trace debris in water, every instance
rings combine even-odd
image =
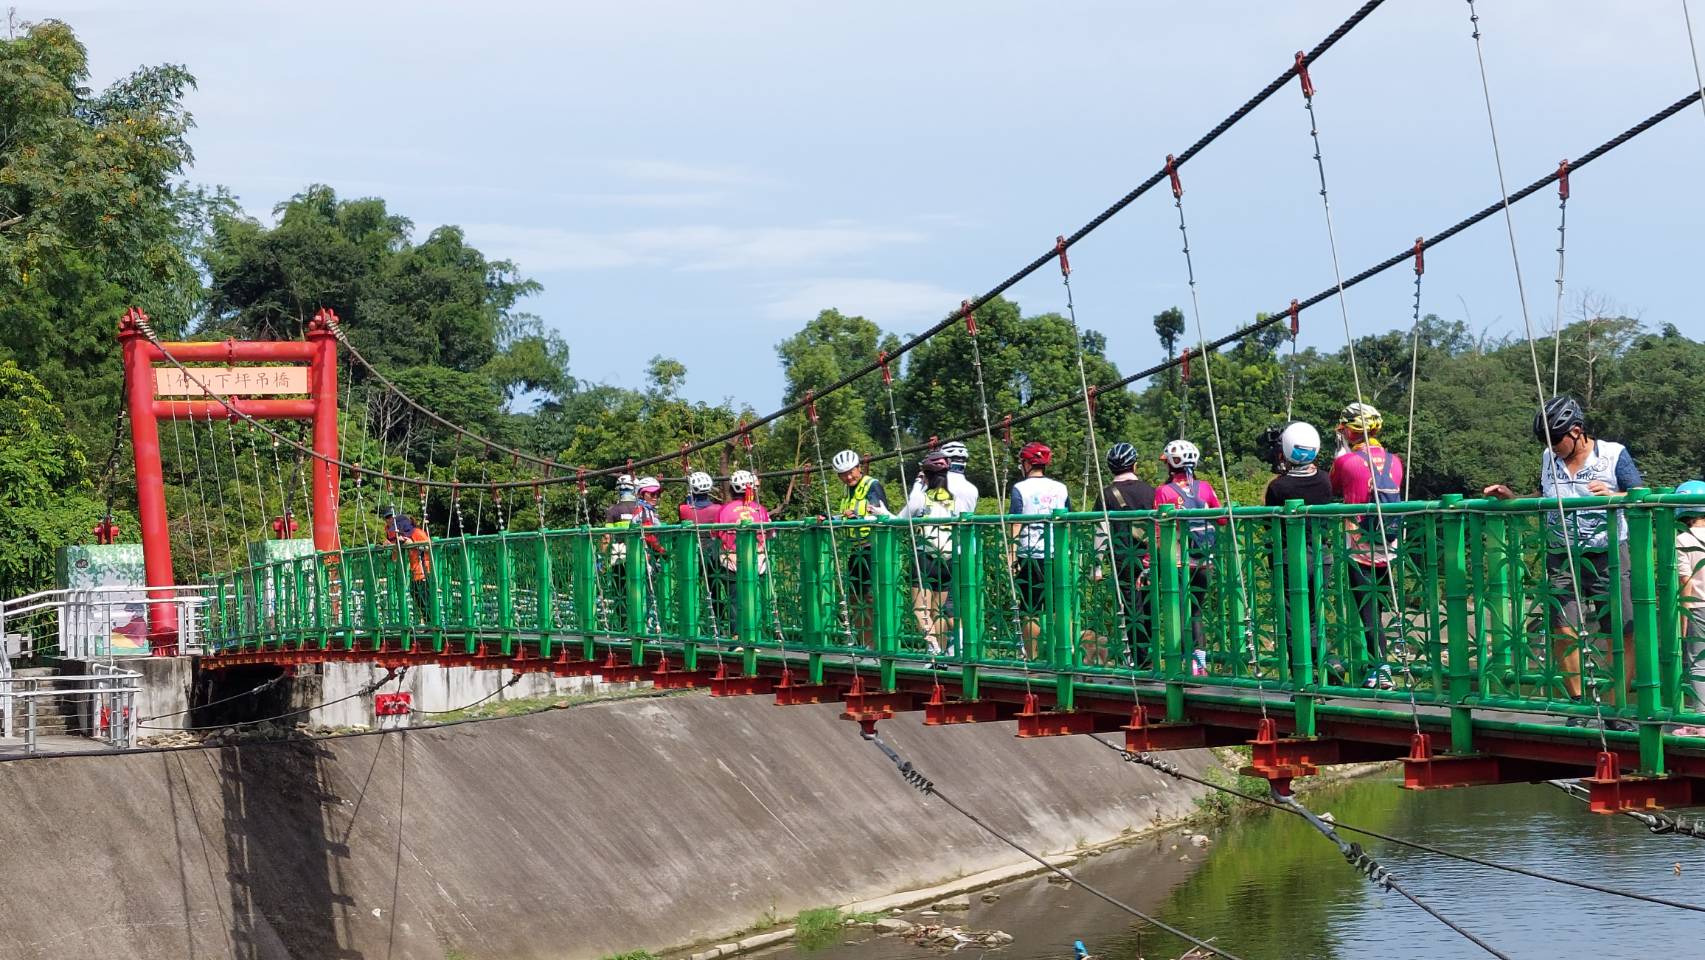
[[[1000,947],[1013,943],[1014,937],[1006,932],[997,930],[975,931],[944,924],[916,925],[910,932],[902,935],[915,944],[934,948],[941,951],[956,951],[969,946]]]

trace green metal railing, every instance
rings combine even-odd
[[[1471,750],[1472,711],[1491,709],[1639,721],[1643,769],[1661,768],[1663,722],[1705,723],[1705,640],[1683,636],[1684,601],[1675,550],[1678,510],[1705,500],[1639,491],[1624,497],[1565,500],[1565,514],[1607,510],[1613,535],[1610,550],[1560,549],[1552,501],[1444,500],[1383,505],[1381,527],[1358,505],[1250,507],[1013,517],[968,516],[930,528],[903,520],[789,521],[753,526],[654,526],[659,552],[634,528],[572,528],[355,548],[241,569],[217,579],[209,641],[223,651],[381,650],[387,643],[409,651],[553,656],[564,643],[586,658],[620,645],[635,658],[659,648],[691,670],[715,660],[752,675],[761,658],[797,657],[817,681],[824,661],[854,661],[891,690],[898,672],[936,667],[959,671],[968,698],[987,675],[1020,675],[1050,687],[1065,710],[1082,684],[1161,683],[1174,718],[1182,719],[1186,687],[1224,688],[1292,699],[1300,734],[1313,734],[1315,704],[1326,697],[1370,700],[1390,711],[1442,706],[1452,715],[1452,749]],[[1015,555],[1014,528],[1035,523],[1047,548],[1037,556]],[[1565,628],[1579,589],[1588,615],[1578,636]],[[1379,563],[1352,541],[1389,543]]]

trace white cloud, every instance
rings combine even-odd
[[[801,282],[764,306],[764,314],[771,319],[802,322],[813,317],[823,309],[834,308],[850,315],[862,315],[889,329],[913,322],[938,319],[950,312],[961,297],[952,291],[926,283],[869,278],[819,278]]]
[[[927,238],[917,231],[873,228],[842,222],[807,227],[729,227],[710,225],[688,225],[606,232],[587,232],[506,224],[467,224],[464,229],[472,242],[491,256],[510,259],[529,272],[647,266],[684,270],[716,270],[792,268],[861,255],[891,244],[916,244]]]
[[[663,182],[739,186],[770,184],[770,179],[742,169],[701,166],[662,160],[640,160],[614,163],[613,168],[618,172],[632,179]]]

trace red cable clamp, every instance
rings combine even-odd
[[[1300,80],[1303,94],[1307,98],[1311,99],[1315,93],[1307,68],[1307,59],[1305,51],[1298,51],[1295,55],[1295,61],[1294,68]]]
[[[428,498],[428,488],[426,484],[423,483],[418,485],[418,490],[417,490],[420,500],[423,502]]]
[[[1165,163],[1165,171],[1170,180],[1172,194],[1175,199],[1180,199],[1183,191],[1180,178],[1177,171],[1175,157],[1168,153]]]
[[[888,353],[884,350],[880,350],[878,356],[877,361],[881,371],[884,385],[891,385],[892,381],[892,375],[888,363]]]
[[[577,484],[579,493],[584,496],[587,491],[587,484],[585,478],[586,470],[583,466],[577,469]]]
[[[1056,252],[1059,259],[1061,272],[1063,277],[1069,277],[1071,270],[1067,253],[1067,245],[1064,237],[1061,234],[1056,241]]]
[[[629,457],[626,461],[626,468],[625,473],[631,478],[633,474],[634,464],[633,458]]]
[[[818,414],[815,406],[814,391],[808,389],[804,396],[805,403],[804,405],[806,414],[810,422],[814,424],[818,423]]]
[[[1560,161],[1557,175],[1560,200],[1565,201],[1569,198],[1570,194],[1569,179],[1569,162],[1566,158]]]
[[[492,487],[492,495],[494,502],[494,504],[501,505],[503,499],[502,492],[503,494],[502,488],[494,484]]]
[[[962,300],[961,311],[961,315],[965,321],[968,333],[972,336],[976,336],[978,331],[974,312],[972,310],[970,300]]]
[[[688,449],[688,444],[683,442],[680,446],[681,469],[684,473],[690,470],[690,463]]]
[[[1085,395],[1087,405],[1091,417],[1096,415],[1098,408],[1098,398],[1099,386],[1092,385],[1087,388]]]
[[[533,483],[533,490],[535,502],[541,504],[544,498],[544,494],[541,483]]]
[[[926,449],[933,451],[939,446],[939,437],[936,435],[931,435],[926,442]]]
[[[736,441],[749,451],[753,448],[753,440],[744,419],[741,419],[739,426],[739,432]]]
[[[1417,237],[1415,242],[1414,251],[1414,272],[1418,278],[1424,273],[1424,256],[1425,242],[1423,237]]]
[[[1290,333],[1293,339],[1298,335],[1300,330],[1299,309],[1299,304],[1297,299],[1293,298],[1289,304]]]
[[[1180,358],[1181,370],[1181,379],[1187,382],[1190,376],[1190,351],[1187,347],[1182,353]]]
[[[1012,414],[1005,414],[1002,420],[1002,427],[1003,441],[1006,445],[1010,446],[1012,442]]]

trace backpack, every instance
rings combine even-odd
[[[922,527],[921,543],[924,550],[933,556],[946,558],[952,555],[953,547],[952,526],[942,523],[925,523]],[[956,517],[955,501],[950,491],[942,488],[925,490],[924,495],[926,506],[924,518],[951,519]]]
[[[1116,558],[1121,562],[1129,562],[1141,556],[1142,550],[1146,543],[1146,529],[1140,521],[1112,522],[1108,523]],[[1104,503],[1114,511],[1152,510],[1152,504],[1134,505],[1128,502],[1124,491],[1115,483],[1107,488]]]
[[[1370,502],[1382,505],[1403,502],[1403,492],[1393,476],[1391,455],[1382,450],[1377,459],[1367,447],[1357,453],[1370,466]],[[1402,538],[1403,517],[1380,514],[1364,514],[1356,521],[1365,537],[1377,548],[1393,551]]]
[[[1187,522],[1187,530],[1192,546],[1201,551],[1210,551],[1216,543],[1217,533],[1213,521],[1206,519],[1192,519]],[[1192,477],[1187,486],[1173,485],[1179,491],[1182,509],[1202,509],[1208,506],[1200,491],[1200,482]]]

